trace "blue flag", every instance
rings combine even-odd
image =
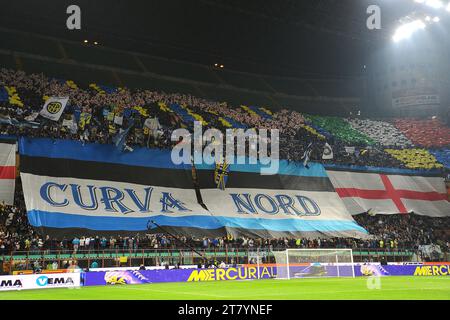
[[[124,131],[119,131],[119,133],[114,136],[112,140],[117,149],[123,152],[124,148],[128,134],[131,128],[134,124],[134,122],[131,122],[127,129],[123,130]]]

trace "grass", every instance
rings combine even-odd
[[[266,299],[283,300],[295,299],[299,300],[314,299],[376,299],[389,300],[393,299],[424,300],[431,299],[450,300],[450,277],[407,277],[394,276],[390,277],[381,277],[381,289],[369,289],[367,285],[367,278],[333,278],[311,279],[276,280],[232,281],[197,282],[179,283],[162,283],[135,285],[123,285],[91,287],[30,290],[0,292],[0,300],[97,300],[112,299],[139,300],[143,299],[162,300],[168,299],[179,300],[210,300],[218,299],[222,300],[231,299],[235,300],[248,299],[262,300]]]

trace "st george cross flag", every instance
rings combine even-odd
[[[68,97],[51,97],[49,98],[48,98],[44,105],[42,110],[40,111],[40,115],[46,118],[54,121],[58,121],[60,118],[64,110],[69,99]]]
[[[328,143],[325,143],[324,148],[323,154],[322,157],[323,160],[328,160],[333,159],[334,155],[333,156],[333,151],[331,147]]]
[[[4,201],[7,205],[13,205],[14,201],[15,178],[16,176],[16,146],[15,141],[0,141],[0,202]]]
[[[349,212],[353,215],[370,211],[380,214],[417,213],[415,214],[437,217],[450,216],[450,203],[448,200],[447,193],[443,177],[436,177],[409,175],[397,173],[392,174],[378,173],[368,173],[341,171],[327,170],[327,173],[336,191],[343,201]]]

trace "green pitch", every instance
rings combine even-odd
[[[167,299],[182,300],[199,299],[203,300],[212,299],[231,299],[235,300],[244,299],[273,299],[277,300],[298,299],[433,299],[450,300],[450,277],[381,277],[381,289],[369,289],[367,285],[367,278],[357,277],[359,278],[336,278],[281,280],[229,281],[148,284],[142,285],[122,285],[95,287],[84,287],[76,289],[69,289],[65,288],[57,289],[25,290],[0,293],[0,300],[17,299],[30,299],[34,300],[45,299],[67,299],[71,300],[82,299],[92,300],[101,299]]]

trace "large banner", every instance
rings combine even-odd
[[[417,176],[405,174],[400,174],[367,173],[343,171],[326,170],[336,191],[342,199],[350,213],[354,215],[366,212],[370,210],[377,214],[384,214],[413,213],[435,217],[450,216],[450,203],[448,199],[446,188],[443,177],[433,177]]]
[[[79,287],[81,284],[80,279],[81,281],[80,273],[61,273],[59,274],[40,274],[22,275],[0,276],[0,291],[31,289],[65,288],[70,288]]]
[[[190,165],[174,165],[170,157],[170,150],[137,148],[132,152],[121,152],[111,145],[91,144],[82,145],[79,141],[21,138],[19,145],[21,157],[21,176],[29,223],[44,234],[75,236],[107,234],[123,235],[144,234],[149,226],[154,233],[172,232],[186,235],[219,237],[227,235],[276,238],[284,236],[333,237],[365,237],[368,233],[355,222],[334,190],[322,165],[310,163],[310,170],[299,165],[282,163],[279,174],[263,176],[259,174],[259,165],[232,166],[226,189],[220,191],[214,184],[214,169],[205,168],[197,170],[201,182],[206,180],[215,187],[202,190],[203,206],[195,191]]]
[[[13,205],[14,201],[15,182],[16,174],[16,140],[1,140],[0,143],[0,202],[4,201],[7,205]]]
[[[276,175],[261,175],[262,164],[233,164],[229,166],[228,178],[224,190],[219,189],[214,180],[214,166],[205,164],[196,165],[197,173],[201,189],[201,197],[208,210],[215,215],[219,215],[218,219],[226,226],[228,231],[235,236],[245,236],[275,238],[284,237],[307,237],[311,238],[324,237],[365,237],[368,233],[355,222],[346,209],[330,181],[323,166],[317,163],[309,163],[309,169],[299,163],[289,162],[281,160]]]

